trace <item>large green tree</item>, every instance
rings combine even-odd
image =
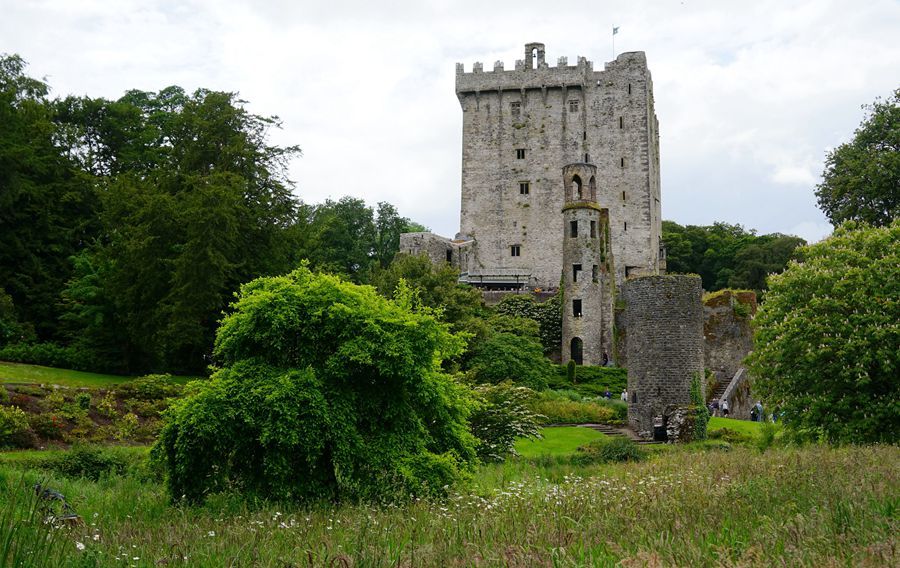
[[[783,414],[784,423],[797,431],[839,442],[897,442],[900,437],[900,285],[900,220],[895,220],[889,227],[873,228],[849,222],[838,228],[833,236],[819,243],[799,249],[801,261],[791,263],[782,274],[770,278],[769,291],[755,318],[755,347],[750,359],[750,369],[755,378],[754,389],[766,402],[769,408]]]
[[[25,62],[18,56],[0,55],[0,288],[11,296],[15,309],[15,318],[33,327],[42,339],[58,337],[59,294],[72,271],[69,259],[97,232],[95,195],[87,176],[81,174],[75,162],[68,157],[65,146],[59,143],[60,133],[46,83],[25,75]]]
[[[474,462],[476,444],[466,421],[473,404],[467,389],[441,370],[440,360],[461,350],[463,341],[416,304],[410,288],[393,302],[378,295],[373,288],[346,283],[335,276],[313,273],[304,266],[285,276],[261,278],[243,286],[232,313],[225,318],[215,340],[215,358],[221,369],[191,397],[174,405],[155,451],[164,459],[171,496],[196,501],[217,490],[236,487],[259,496],[298,500],[393,497],[395,492],[440,493]]]
[[[267,143],[268,130],[279,125],[277,119],[250,114],[235,94],[203,90],[190,94],[175,86],[157,92],[131,91],[117,101],[71,97],[58,103],[60,119],[65,122],[65,138],[72,154],[96,180],[100,195],[102,232],[86,256],[77,262],[78,272],[66,291],[67,319],[73,337],[98,353],[117,354],[109,364],[133,371],[156,369],[201,372],[208,363],[216,323],[239,284],[260,275],[286,272],[300,260],[291,227],[297,223],[298,205],[286,175],[287,160],[300,151],[295,147],[272,146]]]
[[[662,232],[667,251],[667,270],[671,273],[693,273],[701,276],[704,289],[712,291],[728,288],[762,290],[766,288],[765,279],[768,274],[781,272],[792,257],[795,248],[806,243],[798,237],[780,234],[757,235],[755,231],[745,229],[739,225],[733,225],[719,222],[709,226],[680,225],[671,221],[663,221]]]
[[[848,220],[862,221],[874,225],[887,225],[900,214],[900,87],[886,100],[878,99],[872,104],[863,106],[867,111],[865,118],[855,132],[852,140],[837,147],[827,153],[823,180],[815,189],[819,205],[834,226]]]

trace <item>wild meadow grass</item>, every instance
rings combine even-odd
[[[900,527],[900,448],[888,447],[807,447],[759,451],[738,446],[727,452],[681,449],[660,453],[646,462],[614,465],[578,466],[521,459],[481,467],[470,481],[441,501],[418,501],[396,504],[322,504],[310,507],[248,502],[234,495],[213,496],[203,507],[173,507],[158,480],[117,475],[95,482],[65,479],[8,464],[0,466],[0,504],[24,518],[28,512],[20,496],[39,480],[65,493],[85,521],[84,526],[51,530],[54,539],[45,552],[48,565],[77,566],[525,566],[742,566],[775,565],[828,566],[890,566],[899,563],[896,536]],[[10,525],[0,525],[0,541],[7,539]]]

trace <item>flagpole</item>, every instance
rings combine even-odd
[[[612,29],[612,34],[613,60],[617,59],[616,58],[615,41],[615,36],[618,32],[618,26],[613,26]]]

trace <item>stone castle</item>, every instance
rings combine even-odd
[[[544,44],[530,43],[525,45],[525,58],[516,62],[514,70],[504,70],[503,62],[496,62],[491,73],[476,61],[471,72],[456,64],[456,91],[463,113],[461,228],[454,240],[429,233],[410,233],[401,238],[401,251],[414,254],[427,253],[435,262],[449,262],[460,269],[460,281],[488,291],[554,290],[566,287],[568,318],[564,318],[563,361],[575,358],[578,363],[599,364],[613,356],[613,305],[615,293],[629,277],[664,272],[665,264],[661,243],[661,221],[658,123],[654,109],[652,81],[643,52],[624,53],[598,71],[582,56],[571,66],[563,56],[554,68],[546,63]],[[564,168],[572,175],[560,176]]]
[[[699,276],[665,276],[665,254],[661,236],[661,219],[658,122],[655,114],[652,82],[644,52],[623,53],[598,72],[584,56],[573,66],[562,56],[555,67],[547,65],[543,43],[525,44],[525,57],[507,71],[499,60],[488,73],[478,61],[468,73],[460,63],[456,68],[456,92],[463,114],[461,229],[453,239],[429,233],[408,233],[401,236],[401,253],[426,254],[435,262],[447,262],[459,269],[459,281],[482,289],[486,297],[512,293],[563,292],[561,361],[590,365],[628,362],[629,424],[642,437],[660,436],[658,429],[688,404],[691,378],[704,374],[704,317]],[[723,376],[735,372],[722,366]]]

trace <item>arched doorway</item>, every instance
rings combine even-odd
[[[570,344],[570,359],[574,361],[578,365],[583,365],[583,341],[577,337],[572,337]]]

